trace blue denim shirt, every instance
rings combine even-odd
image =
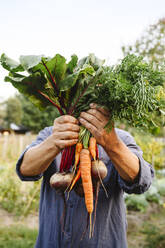
[[[20,172],[20,166],[25,152],[30,148],[39,144],[52,134],[52,127],[48,127],[40,132],[36,140],[29,146],[28,146],[20,157],[17,163],[16,168],[17,173],[21,180],[26,181],[35,181],[43,177],[40,196],[39,225],[39,232],[35,248],[114,248],[127,248],[126,231],[126,211],[123,196],[124,192],[141,194],[147,190],[151,184],[154,173],[152,167],[142,158],[142,152],[135,142],[132,136],[128,132],[118,129],[115,130],[120,138],[134,154],[136,154],[139,159],[140,165],[140,171],[138,177],[134,183],[128,183],[122,179],[116,170],[110,159],[100,145],[99,148],[99,156],[107,166],[108,170],[108,174],[103,182],[108,194],[108,199],[101,185],[100,189],[97,208],[95,228],[93,237],[89,240],[89,233],[87,230],[85,237],[81,240],[82,235],[86,227],[87,219],[87,213],[84,201],[84,198],[78,196],[73,190],[70,194],[69,198],[67,201],[67,207],[64,231],[61,230],[61,219],[63,212],[64,205],[63,198],[54,189],[50,187],[49,181],[52,174],[58,171],[60,160],[60,154],[58,155],[43,174],[35,176],[23,176]]]

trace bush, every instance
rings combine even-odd
[[[153,225],[146,223],[148,224],[144,225],[144,228],[142,232],[145,234],[146,234],[146,246],[145,244],[144,248],[164,248],[165,246],[165,234],[164,229],[161,229]]]
[[[162,204],[161,198],[160,194],[159,194],[157,189],[156,186],[152,185],[151,185],[148,191],[146,192],[145,193],[146,200],[150,202],[154,202],[160,204]]]
[[[125,194],[125,202],[128,210],[141,211],[143,212],[146,211],[147,207],[148,207],[150,202],[154,202],[158,204],[163,206],[163,196],[165,196],[165,179],[155,179],[149,189],[145,193],[141,195],[131,194]]]
[[[10,166],[9,164],[6,168],[0,171],[0,205],[9,212],[13,212],[15,214],[19,216],[22,215],[26,215],[32,212],[34,212],[38,211],[39,204],[40,190],[40,182],[21,182],[16,174],[15,169],[15,165]]]
[[[165,159],[164,152],[165,144],[162,142],[156,139],[149,135],[140,135],[136,133],[134,136],[137,143],[139,145],[143,152],[143,156],[146,161],[153,165],[156,170],[159,169],[163,169],[165,166]]]
[[[156,182],[156,186],[158,191],[161,196],[165,196],[165,178],[161,178],[163,179],[158,179]]]
[[[143,212],[146,211],[147,208],[149,204],[148,203],[146,199],[144,194],[140,195],[137,195],[133,194],[131,195],[126,195],[125,199],[126,205],[128,210],[141,211]]]
[[[34,247],[38,231],[29,229],[23,226],[12,226],[10,227],[6,227],[0,228],[0,248],[30,248]]]

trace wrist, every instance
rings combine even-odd
[[[48,141],[50,151],[52,151],[53,152],[55,156],[59,153],[60,153],[61,149],[56,143],[56,140],[53,134],[52,135],[48,137],[47,141]]]
[[[114,152],[119,149],[119,148],[121,141],[117,134],[115,130],[115,128],[113,128],[110,133],[107,134],[105,138],[105,148],[104,146],[105,151],[109,153],[110,152]]]

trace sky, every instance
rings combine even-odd
[[[5,53],[10,57],[18,61],[20,55],[43,55],[53,57],[57,52],[69,59],[72,54],[77,54],[79,58],[86,56],[90,53],[95,53],[96,56],[102,59],[106,59],[107,63],[114,64],[122,57],[121,46],[132,44],[139,38],[149,25],[157,22],[160,18],[165,17],[165,0],[140,0],[136,1],[130,0],[79,0],[30,0],[26,1],[20,0],[1,0],[0,7],[1,12],[0,17],[0,54]],[[15,94],[16,92],[15,88],[9,83],[4,82],[4,78],[7,74],[7,71],[0,67],[0,102]]]

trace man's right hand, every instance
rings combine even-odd
[[[75,145],[78,141],[79,132],[80,128],[78,124],[78,120],[72,116],[68,115],[64,115],[55,119],[53,127],[53,133],[54,141],[56,146],[59,150],[66,148],[64,147]]]

